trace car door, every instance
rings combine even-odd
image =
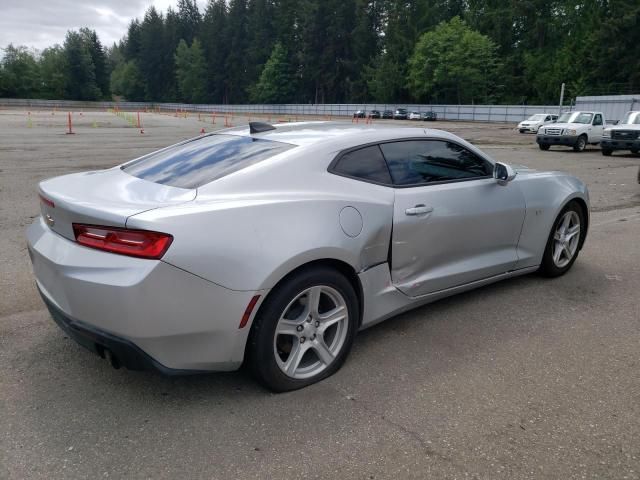
[[[603,118],[601,114],[595,114],[590,128],[589,135],[589,142],[594,143],[601,141],[604,128],[604,123]]]
[[[517,245],[524,218],[525,208],[524,197],[516,181],[500,186],[492,177],[493,164],[455,142],[438,140],[408,140],[385,143],[380,146],[389,167],[395,190],[390,270],[393,284],[406,295],[415,297],[461,285],[497,275],[511,270],[517,261]]]

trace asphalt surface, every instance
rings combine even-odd
[[[74,114],[76,135],[66,135],[62,112],[0,111],[0,478],[331,478],[480,478],[484,479],[563,478],[640,478],[640,186],[635,182],[640,157],[629,155],[602,156],[595,146],[580,154],[559,147],[547,152],[538,151],[532,135],[519,135],[511,126],[437,122],[433,124],[472,140],[498,160],[572,172],[589,184],[593,210],[588,241],[570,273],[553,281],[530,275],[453,297],[399,316],[359,334],[350,358],[339,372],[323,382],[300,391],[276,395],[259,388],[245,372],[169,378],[152,373],[115,370],[71,341],[54,325],[35,290],[24,239],[24,228],[40,213],[35,188],[38,181],[61,173],[108,167],[213,127],[210,120],[144,114],[144,135],[124,119],[107,112]]]

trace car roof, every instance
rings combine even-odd
[[[274,125],[275,129],[259,133],[250,134],[248,126],[239,127],[218,131],[217,134],[231,134],[287,143],[300,146],[306,146],[325,143],[339,143],[342,148],[395,139],[423,137],[428,134],[432,138],[440,138],[460,141],[461,139],[450,133],[441,130],[401,126],[395,126],[387,124],[354,124],[350,122],[337,122],[299,122]]]

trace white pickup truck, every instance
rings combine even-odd
[[[627,113],[622,121],[614,126],[605,128],[601,142],[602,154],[605,156],[610,156],[614,150],[628,150],[635,154],[640,153],[640,111],[632,111]],[[639,175],[639,183],[640,181],[640,173]]]
[[[536,140],[541,150],[549,150],[550,146],[555,145],[571,146],[577,152],[583,151],[588,144],[596,145],[601,142],[603,133],[606,126],[605,118],[602,112],[577,111],[564,113],[559,117],[557,122],[540,128],[537,134]]]

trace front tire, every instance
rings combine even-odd
[[[550,277],[556,277],[565,274],[572,266],[578,256],[581,244],[586,230],[585,215],[581,207],[576,201],[572,201],[563,208],[554,223],[549,236],[541,264],[540,271],[543,275]]]
[[[587,138],[584,134],[578,137],[578,138],[575,145],[573,147],[574,151],[579,152],[581,152],[585,150],[587,143]]]
[[[539,143],[539,146],[540,150],[547,151],[550,149],[550,144],[544,143]]]
[[[609,149],[602,148],[602,155],[605,156],[611,156],[613,152],[613,150]]]
[[[335,373],[342,365],[350,352],[357,330],[359,315],[359,303],[353,287],[344,275],[333,269],[323,266],[305,269],[295,273],[274,289],[261,307],[252,327],[248,343],[249,365],[255,377],[266,387],[276,392],[295,390],[317,382]]]

